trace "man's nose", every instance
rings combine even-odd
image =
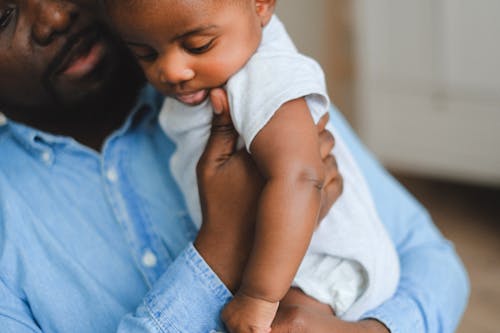
[[[78,11],[76,6],[68,1],[42,0],[35,3],[35,16],[34,23],[32,27],[32,35],[35,42],[43,46],[50,44],[57,36],[65,33],[69,30],[78,16]]]
[[[190,80],[195,77],[195,71],[191,67],[186,60],[183,55],[176,55],[162,58],[158,67],[158,71],[159,81],[164,84],[176,85],[181,84]]]

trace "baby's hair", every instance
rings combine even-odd
[[[132,7],[137,4],[148,0],[100,0],[101,5],[105,8],[107,9],[109,4],[110,5],[124,5],[130,7]],[[225,1],[226,4],[238,4],[242,5],[244,4],[248,4],[250,0],[225,0],[223,1],[219,0],[212,0],[219,4],[223,5]],[[180,1],[184,1],[182,0],[177,0]],[[201,0],[204,1],[208,1],[206,0]]]
[[[113,5],[122,5],[132,7],[140,2],[147,1],[145,0],[100,0],[100,2],[103,8],[108,9],[108,6]]]

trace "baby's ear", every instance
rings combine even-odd
[[[263,27],[267,25],[273,15],[276,3],[276,0],[255,0],[256,10],[256,12],[259,17],[261,21],[261,26]]]

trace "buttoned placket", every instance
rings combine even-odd
[[[10,121],[0,112],[0,128],[4,127],[8,127],[10,131],[29,153],[47,166],[51,166],[54,162],[55,158],[54,147],[57,144],[66,143],[68,139],[63,137],[59,137],[41,132],[27,126]]]
[[[152,286],[157,279],[162,275],[171,261],[169,254],[159,236],[155,231],[147,215],[141,210],[140,197],[134,197],[134,190],[127,180],[129,178],[124,176],[125,169],[122,165],[124,157],[122,147],[123,143],[122,140],[125,132],[117,132],[107,142],[104,148],[102,156],[102,172],[105,189],[116,219],[123,229],[137,266],[140,270],[148,285]]]
[[[8,121],[6,116],[1,112],[0,113],[0,127],[2,127],[6,125],[7,125],[7,123]]]

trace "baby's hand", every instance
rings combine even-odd
[[[230,303],[228,303],[222,312],[222,319],[230,333],[267,333],[271,332],[271,326],[277,311],[280,302],[270,302],[238,293]]]

